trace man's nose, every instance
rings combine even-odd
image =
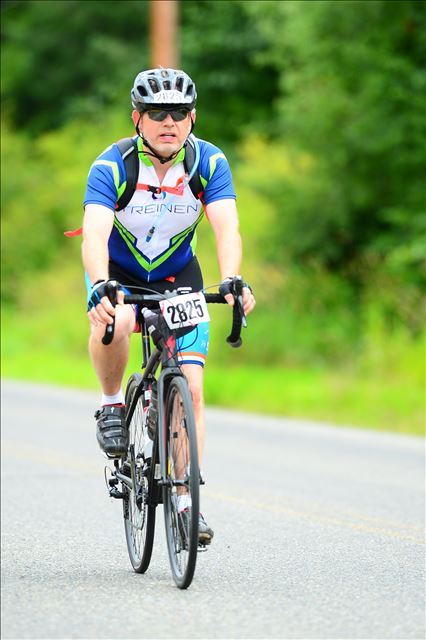
[[[174,121],[170,113],[168,113],[164,121],[163,122],[168,125],[174,125]]]

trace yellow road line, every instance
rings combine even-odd
[[[303,510],[280,504],[274,504],[267,501],[250,500],[231,495],[227,493],[220,493],[203,490],[203,496],[226,503],[236,504],[243,507],[285,515],[288,517],[310,521],[314,523],[325,524],[347,528],[366,533],[370,533],[416,544],[425,545],[425,540],[413,533],[412,535],[398,529],[421,531],[416,527],[392,523],[353,512],[334,510],[339,517],[309,509]],[[48,466],[79,473],[83,472],[101,478],[102,474],[101,468],[89,461],[89,459],[51,449],[41,448],[30,445],[22,445],[17,442],[7,441],[2,443],[2,457],[12,457],[19,460],[25,460],[48,465]],[[369,520],[386,525],[385,527],[373,526],[366,524]],[[346,515],[367,522],[354,522],[344,519]],[[392,530],[388,527],[393,526],[396,530]],[[109,463],[106,458],[105,464]]]
[[[266,511],[278,514],[284,514],[289,517],[308,520],[315,523],[328,524],[356,530],[368,533],[378,534],[384,536],[394,538],[399,540],[411,542],[416,544],[425,545],[426,541],[418,537],[401,532],[379,527],[368,526],[363,523],[356,523],[323,514],[319,514],[308,510],[304,511],[265,502],[252,501],[245,499],[235,497],[228,494],[221,494],[205,491],[204,495],[216,500],[240,505],[252,509],[256,509],[262,511]]]
[[[8,441],[2,441],[2,458],[12,457],[19,460],[26,460],[38,463],[46,464],[52,467],[68,470],[68,471],[90,473],[88,474],[99,476],[99,469],[87,459],[74,455],[61,452],[57,450],[36,447],[31,445],[21,445],[20,443]],[[105,457],[105,463],[109,462]]]

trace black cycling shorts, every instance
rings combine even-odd
[[[203,279],[199,263],[195,255],[191,260],[179,273],[170,275],[168,279],[159,280],[154,282],[148,282],[135,278],[127,273],[120,267],[116,264],[110,261],[109,266],[109,278],[118,281],[122,286],[127,288],[131,293],[142,293],[141,289],[132,289],[132,287],[145,287],[159,293],[163,293],[167,290],[171,291],[182,287],[187,288],[191,291],[200,291],[203,287]]]
[[[158,293],[163,293],[167,290],[171,291],[181,288],[188,289],[188,293],[192,291],[200,291],[203,287],[203,281],[200,266],[195,255],[183,270],[167,279],[151,282],[142,281],[130,276],[114,263],[110,261],[109,268],[109,278],[116,280],[131,293],[144,293],[134,287],[147,287],[145,293],[149,293],[148,288]],[[197,324],[193,329],[189,328],[182,331],[177,341],[178,353],[178,360],[180,364],[194,364],[204,366],[208,351],[209,341],[209,322]],[[135,307],[136,321],[140,309]],[[138,330],[137,323],[134,331]]]

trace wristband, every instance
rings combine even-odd
[[[232,277],[228,277],[223,280],[219,287],[219,291],[222,296],[225,296],[229,294],[234,295],[233,288],[235,278],[239,278],[242,276],[234,276]],[[243,288],[248,288],[252,294],[252,289],[250,285],[243,280]]]
[[[93,308],[100,304],[102,298],[106,296],[110,299],[111,291],[114,293],[114,297],[112,301],[116,302],[116,295],[117,291],[120,287],[119,283],[113,280],[99,280],[92,285],[92,286],[88,301],[87,311],[89,311]]]

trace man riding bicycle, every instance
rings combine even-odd
[[[98,443],[108,457],[118,457],[127,451],[128,442],[122,381],[128,358],[130,336],[135,329],[135,308],[123,304],[124,290],[144,285],[158,292],[170,290],[200,291],[203,287],[202,275],[195,253],[195,230],[205,212],[215,234],[218,261],[222,280],[221,291],[230,305],[235,304],[230,289],[231,280],[240,270],[242,247],[233,184],[228,162],[219,148],[192,135],[196,117],[196,88],[190,77],[180,70],[158,68],[141,72],[137,75],[131,92],[132,118],[136,131],[139,171],[136,188],[125,208],[117,209],[117,202],[126,187],[125,163],[117,144],[110,145],[96,160],[90,169],[84,201],[83,243],[82,252],[88,290],[88,315],[91,325],[89,344],[90,356],[102,389],[101,407],[96,413]],[[196,423],[199,459],[201,464],[205,434],[203,394],[203,368],[208,348],[208,323],[202,323],[178,340],[179,358],[192,395]],[[205,190],[199,197],[192,192],[185,173],[184,162],[189,137],[196,150],[199,174]],[[249,286],[243,288],[244,311],[247,315],[255,307],[255,300]],[[124,286],[117,294],[116,306],[109,300],[107,283],[112,279]],[[213,532],[200,513],[200,536],[205,544],[211,541]],[[102,342],[106,325],[111,324],[115,318],[115,333],[113,341],[106,347]],[[182,495],[179,510],[184,511],[191,507]]]

